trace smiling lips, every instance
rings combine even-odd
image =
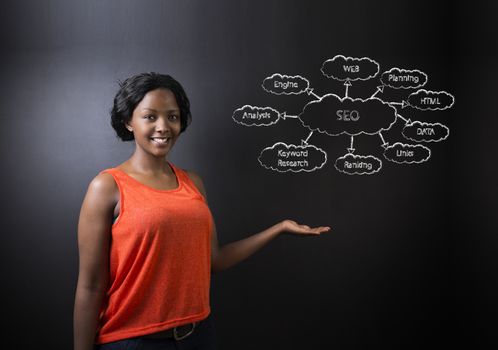
[[[156,138],[151,138],[151,139],[153,142],[154,143],[161,146],[166,145],[167,145],[169,140],[170,140],[170,137],[154,137]]]

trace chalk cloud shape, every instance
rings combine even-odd
[[[432,91],[421,89],[409,95],[407,101],[410,106],[417,109],[425,111],[429,110],[431,111],[440,110],[444,110],[452,107],[454,103],[454,96],[445,91]],[[438,99],[441,105],[433,105],[424,103],[425,99]]]
[[[406,139],[417,142],[438,142],[444,140],[448,137],[449,133],[449,128],[440,123],[431,123],[415,121],[410,124],[405,125],[402,131],[402,134]]]
[[[384,157],[388,160],[400,164],[406,164],[421,163],[427,161],[430,157],[431,153],[430,149],[425,146],[419,144],[413,145],[398,142],[394,144],[387,147],[384,151]],[[401,152],[413,152],[413,157],[409,158],[398,154]]]
[[[376,157],[371,155],[364,156],[349,153],[345,155],[336,159],[336,161],[334,165],[337,170],[348,175],[370,175],[380,171],[382,165],[382,161]]]
[[[425,73],[415,69],[413,70],[409,70],[397,68],[392,68],[382,74],[380,79],[383,85],[396,89],[400,89],[419,88],[425,85],[428,81],[428,77]],[[395,77],[407,77],[407,81],[402,81],[402,79],[395,80]]]
[[[325,151],[313,145],[300,145],[286,144],[282,142],[279,142],[262,150],[258,158],[258,160],[262,166],[268,169],[280,172],[286,172],[290,171],[295,172],[299,172],[304,171],[309,172],[317,170],[323,167],[327,160],[327,155]],[[308,164],[307,166],[298,166],[298,167],[287,165],[279,165],[279,160],[284,162],[289,161],[299,161],[306,160]],[[295,152],[294,156],[285,157],[278,154],[281,152]]]
[[[305,93],[309,88],[310,84],[308,80],[301,76],[297,75],[292,76],[276,73],[271,76],[264,79],[262,85],[263,89],[268,92],[278,95],[289,95],[296,94],[294,95]]]
[[[280,113],[274,109],[270,107],[259,107],[248,105],[244,105],[244,106],[235,110],[232,116],[233,120],[237,123],[246,126],[267,126],[275,124],[279,119]]]
[[[396,121],[396,109],[387,103],[375,97],[364,100],[359,98],[354,99],[349,97],[342,98],[333,94],[329,94],[322,97],[322,99],[309,102],[298,116],[304,126],[311,130],[315,130],[330,136],[335,136],[345,134],[352,136],[363,134],[372,135],[384,130],[388,130]],[[339,110],[358,111],[360,118],[356,121],[350,121],[338,120],[337,114]]]
[[[367,57],[358,58],[352,57],[346,57],[342,55],[337,55],[330,59],[326,60],[322,65],[321,70],[326,77],[341,81],[350,80],[348,81],[365,80],[373,78],[379,73],[379,64],[373,60]],[[351,70],[347,67],[358,67],[357,72],[355,69]]]

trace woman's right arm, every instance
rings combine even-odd
[[[92,350],[94,346],[96,331],[98,324],[100,308],[106,291],[109,279],[109,251],[111,222],[114,208],[116,204],[116,196],[117,186],[111,174],[103,173],[96,176],[90,183],[81,208],[78,227],[79,271],[75,297],[73,326],[74,330],[74,350]]]

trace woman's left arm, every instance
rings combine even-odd
[[[330,227],[323,226],[312,228],[306,225],[301,225],[292,220],[284,220],[258,233],[249,236],[243,239],[227,244],[222,247],[219,247],[215,225],[213,225],[211,248],[211,267],[213,272],[225,270],[244,260],[266,245],[273,239],[282,233],[290,233],[304,235],[319,235],[330,230]],[[187,171],[189,176],[207,201],[206,192],[201,177],[192,171]]]

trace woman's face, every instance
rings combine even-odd
[[[166,156],[173,146],[180,134],[181,125],[180,120],[180,110],[177,104],[174,94],[169,90],[163,88],[159,88],[148,92],[136,107],[133,112],[130,122],[126,124],[127,129],[133,132],[137,147],[141,147],[146,152],[156,156],[162,157]]]

